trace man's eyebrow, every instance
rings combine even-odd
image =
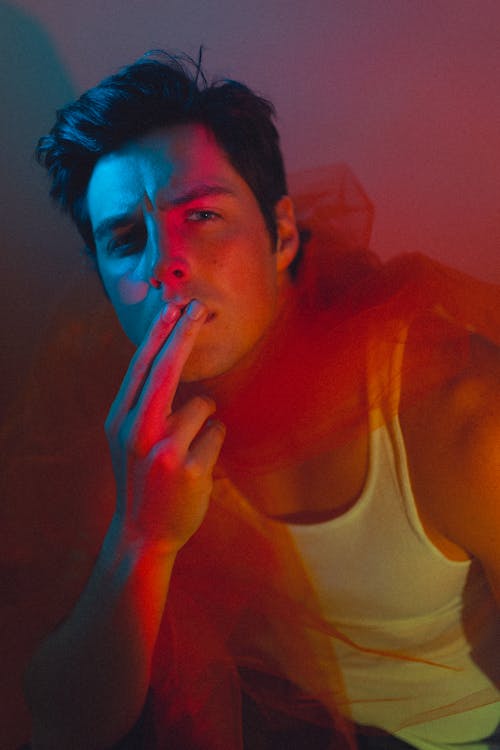
[[[201,184],[185,191],[174,197],[170,198],[166,196],[160,196],[157,203],[159,210],[172,206],[175,207],[184,205],[197,199],[210,196],[225,195],[234,196],[234,191],[224,186],[215,184]]]
[[[160,195],[157,202],[157,207],[161,210],[170,207],[182,206],[200,198],[209,196],[224,195],[235,196],[234,191],[224,186],[215,184],[201,184],[189,189],[170,199],[166,196]],[[100,240],[106,235],[121,227],[131,226],[135,221],[137,217],[132,213],[124,213],[112,216],[105,219],[99,223],[94,231],[94,238],[96,242]]]
[[[121,227],[131,226],[135,222],[136,218],[132,213],[126,213],[110,217],[99,223],[94,231],[94,237],[95,241],[102,239],[102,237]]]

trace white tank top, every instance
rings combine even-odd
[[[315,588],[324,618],[360,647],[407,654],[419,660],[390,658],[370,653],[336,640],[333,645],[344,679],[352,718],[357,722],[382,728],[423,750],[459,745],[461,750],[500,747],[500,618],[484,576],[477,562],[448,560],[429,540],[420,522],[410,483],[406,453],[398,419],[370,432],[369,471],[362,495],[346,514],[315,526],[287,524]],[[390,377],[399,377],[403,343],[392,359]],[[497,732],[497,740],[486,740]]]

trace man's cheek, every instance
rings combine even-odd
[[[112,287],[109,291],[109,296],[122,329],[134,345],[138,346],[142,341],[156,310],[158,309],[156,305],[152,306],[148,304],[148,295],[150,288],[146,282],[137,280],[133,281],[123,275]],[[155,307],[151,311],[151,315],[147,315],[150,307]]]
[[[121,305],[126,306],[131,306],[139,304],[144,301],[148,293],[149,286],[145,281],[122,276],[119,280],[117,286],[117,294],[118,298],[117,302]]]

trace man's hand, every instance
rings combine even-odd
[[[203,306],[193,302],[183,314],[172,305],[153,324],[130,365],[106,422],[117,488],[117,509],[86,587],[67,618],[39,646],[28,667],[25,680],[26,699],[33,716],[33,748],[71,748],[75,750],[110,748],[126,735],[139,717],[150,685],[152,659],[168,593],[176,552],[199,527],[207,510],[212,484],[212,471],[225,435],[220,424],[206,421],[215,410],[213,401],[197,396],[172,413],[172,405],[182,370],[208,314]]]
[[[106,433],[110,447],[117,489],[117,504],[116,519],[127,540],[141,544],[157,546],[167,553],[176,553],[199,527],[206,513],[212,488],[212,472],[224,440],[224,427],[216,421],[206,422],[215,410],[215,403],[209,398],[196,396],[173,412],[172,405],[184,365],[191,352],[198,334],[206,319],[207,310],[194,299],[182,314],[175,305],[166,308],[152,326],[131,362],[105,424]]]

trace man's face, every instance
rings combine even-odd
[[[287,275],[285,269],[291,258],[285,253],[273,252],[270,237],[256,199],[248,185],[233,168],[209,131],[199,125],[186,125],[154,132],[100,159],[93,171],[87,193],[88,210],[96,244],[98,266],[106,289],[124,330],[136,346],[141,342],[153,319],[167,301],[183,307],[194,297],[204,303],[209,314],[183,372],[183,381],[200,380],[216,376],[231,369],[254,348],[276,316]]]

